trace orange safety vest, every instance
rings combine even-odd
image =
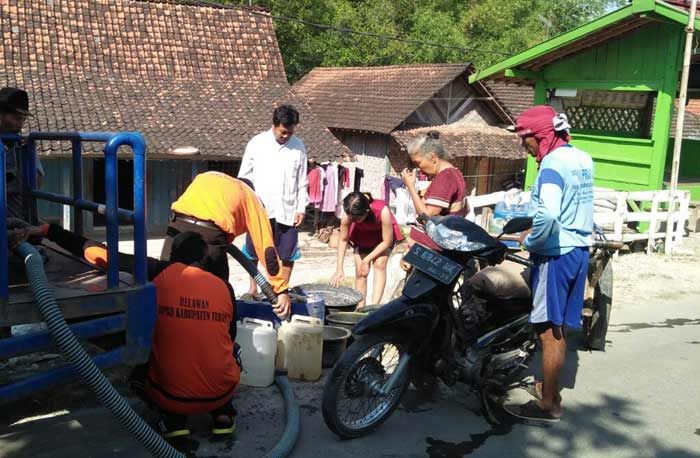
[[[148,377],[147,394],[155,403],[168,412],[183,414],[209,412],[228,402],[239,382],[240,369],[234,358],[233,351],[234,344],[229,332],[231,322],[234,318],[235,312],[230,290],[220,278],[198,267],[175,262],[167,267],[153,280],[157,293],[157,318],[153,338]]]
[[[228,284],[218,277],[196,265],[189,265],[182,263],[169,263],[148,258],[148,274],[156,287],[157,315],[152,344],[146,388],[149,398],[166,411],[184,414],[206,412],[216,409],[229,401],[240,380],[240,369],[233,356],[234,342],[230,332],[235,315],[233,291]],[[55,225],[51,225],[48,232],[49,238],[77,256],[82,255],[91,264],[105,268],[109,265],[106,247],[78,236]],[[131,264],[132,256],[119,253],[120,263]]]

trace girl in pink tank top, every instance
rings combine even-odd
[[[349,242],[354,249],[355,275],[355,288],[362,294],[363,299],[358,305],[358,311],[366,305],[367,283],[367,278],[370,268],[374,268],[374,276],[372,298],[371,304],[379,303],[383,294],[386,281],[386,269],[388,258],[395,243],[403,238],[394,216],[384,201],[380,200],[373,200],[369,195],[354,191],[343,199],[343,206],[345,213],[341,220],[336,271],[331,280],[331,286],[338,287],[345,278],[343,266],[345,254]]]

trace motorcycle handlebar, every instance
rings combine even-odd
[[[511,253],[506,253],[505,258],[507,260],[523,265],[528,267],[532,266],[532,262],[529,260],[516,255]]]
[[[593,240],[592,247],[597,248],[615,250],[621,249],[624,245],[624,243],[620,241],[597,240]]]

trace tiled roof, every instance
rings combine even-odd
[[[196,146],[201,156],[213,159],[241,158],[247,142],[254,135],[270,127],[273,108],[281,103],[292,103],[300,112],[301,120],[297,133],[307,147],[309,156],[322,160],[340,158],[347,149],[313,117],[307,105],[292,95],[287,82],[258,82],[240,83],[231,81],[127,79],[104,76],[68,75],[55,79],[50,75],[33,73],[7,75],[0,72],[0,79],[17,86],[26,88],[32,96],[31,109],[35,108],[36,118],[27,118],[27,128],[32,131],[92,131],[137,130],[146,134],[149,158],[166,157],[172,149],[184,146]],[[43,144],[42,151],[49,155],[67,155],[70,151],[70,143]],[[86,152],[97,151],[86,147]]]
[[[3,21],[3,39],[0,43],[0,84],[25,88],[30,93],[30,108],[37,116],[27,122],[30,130],[63,130],[100,131],[139,130],[147,137],[149,157],[165,157],[171,149],[181,146],[197,146],[204,157],[241,158],[248,139],[271,125],[272,110],[277,103],[292,102],[300,110],[301,122],[298,131],[313,158],[330,159],[341,157],[347,150],[312,114],[308,106],[292,95],[288,84],[270,16],[259,11],[243,8],[222,8],[169,1],[97,0],[20,0],[0,5]],[[48,154],[65,154],[67,145],[43,145],[42,152]]]
[[[683,139],[700,139],[700,116],[693,111],[690,106],[686,107],[686,108],[683,126]],[[669,136],[675,139],[676,127],[676,118],[677,114],[675,108],[672,111],[671,127]]]
[[[700,100],[698,99],[688,99],[688,102],[686,106],[686,113],[690,112],[696,115],[700,115]]]
[[[484,81],[483,83],[492,94],[496,100],[508,113],[514,120],[524,111],[528,108],[534,105],[534,91],[532,87],[525,85],[507,84],[502,82],[490,81]]]
[[[478,126],[459,123],[432,127],[427,127],[403,131],[396,131],[391,134],[404,146],[417,136],[436,129],[440,134],[439,139],[450,154],[455,157],[471,156],[475,157],[479,156],[514,160],[527,158],[527,154],[515,134],[500,128],[491,126]]]
[[[687,11],[689,11],[690,10],[691,2],[690,0],[666,0],[663,2],[683,9]],[[696,8],[699,12],[700,10],[700,5],[699,4]]]
[[[420,64],[373,67],[351,67],[335,68],[323,67],[315,68],[293,86],[295,92],[305,99],[326,126],[334,128],[359,130],[383,133],[390,133],[400,125],[409,115],[446,85],[461,75],[469,71],[470,64]]]

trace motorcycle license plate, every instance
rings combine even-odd
[[[404,257],[403,260],[417,269],[429,276],[445,284],[451,284],[463,268],[461,265],[438,253],[422,246],[418,244],[414,244]]]

